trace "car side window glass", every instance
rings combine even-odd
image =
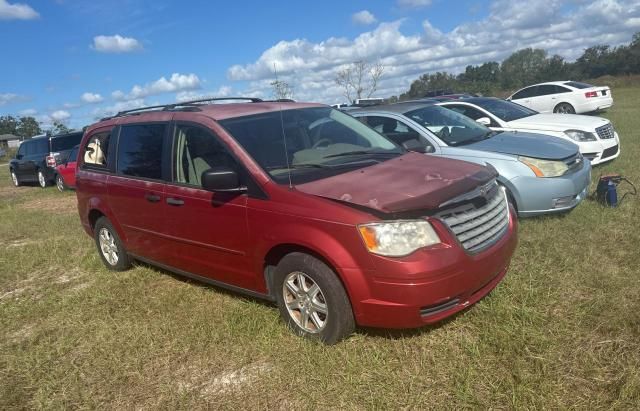
[[[537,87],[529,87],[522,90],[521,90],[514,95],[512,99],[520,99],[534,96],[535,94],[535,88]]]
[[[571,92],[571,90],[567,88],[560,86],[556,85],[555,88],[555,93],[564,93]]]
[[[538,86],[538,91],[537,95],[541,96],[555,94],[556,92],[556,86],[554,85],[540,85],[542,86]]]
[[[33,154],[42,154],[49,153],[49,143],[48,138],[38,138],[34,143],[32,143],[31,148],[33,151],[32,155]]]
[[[18,152],[17,150],[17,155],[20,155],[25,156],[27,153],[28,148],[29,144],[27,143],[22,143],[19,147]]]
[[[190,125],[186,125],[178,124],[175,128],[173,162],[174,162],[173,173],[173,182],[201,187],[201,178],[203,173],[209,169],[222,167],[227,168],[236,169],[236,162],[216,136],[210,131],[202,127]]]
[[[137,124],[135,125],[126,125],[121,127],[118,143],[117,156],[117,172],[129,176],[146,178],[151,179],[162,179],[162,157],[166,124]]]
[[[92,135],[88,140],[83,152],[84,164],[91,167],[102,168],[107,168],[107,161],[109,154],[109,141],[111,136],[111,132],[101,132]],[[75,162],[76,155],[74,155],[74,160]]]
[[[417,140],[426,146],[432,146],[431,143],[418,132],[406,124],[393,118],[377,116],[368,116],[367,121],[368,125],[384,135],[391,140],[400,145],[409,140]]]

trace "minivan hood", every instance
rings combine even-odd
[[[510,126],[534,130],[563,131],[571,129],[575,129],[589,131],[593,131],[598,127],[608,124],[610,120],[600,117],[572,114],[538,114],[512,121],[507,123]]]
[[[546,135],[522,132],[502,132],[487,139],[474,143],[462,146],[463,148],[501,153],[522,156],[553,160],[563,159],[575,155],[578,151],[578,146],[570,142],[560,138]]]
[[[368,167],[296,186],[297,190],[309,194],[357,205],[386,213],[394,213],[415,210],[434,210],[447,201],[490,181],[497,176],[495,170],[467,162],[416,153],[408,153],[399,157]]]

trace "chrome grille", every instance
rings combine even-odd
[[[606,124],[606,125],[596,128],[596,131],[600,139],[609,139],[614,138],[614,129],[611,123]]]
[[[509,212],[506,194],[503,189],[494,183],[494,186],[485,197],[486,200],[482,206],[477,206],[470,202],[450,210],[444,211],[439,216],[448,226],[466,250],[470,252],[478,252],[494,244],[506,233],[509,222]]]

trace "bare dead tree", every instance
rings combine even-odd
[[[270,83],[273,88],[273,95],[275,99],[293,99],[293,87],[285,81],[277,79]]]
[[[364,97],[369,98],[377,89],[379,81],[384,72],[384,66],[380,63],[371,64],[363,60],[359,60],[342,69],[336,74],[335,83],[343,89],[343,94],[352,105],[356,100]]]

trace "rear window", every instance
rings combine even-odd
[[[51,138],[52,144],[52,151],[56,152],[69,150],[79,144],[82,138],[82,133],[75,133],[64,136],[56,137]]]
[[[128,125],[121,128],[120,136],[118,141],[117,160],[117,169],[119,173],[130,176],[161,180],[162,176],[162,156],[166,124],[143,124],[141,125]]]
[[[569,81],[571,82],[565,82],[564,84],[571,87],[579,89],[593,88],[594,86],[590,84],[579,82]]]

